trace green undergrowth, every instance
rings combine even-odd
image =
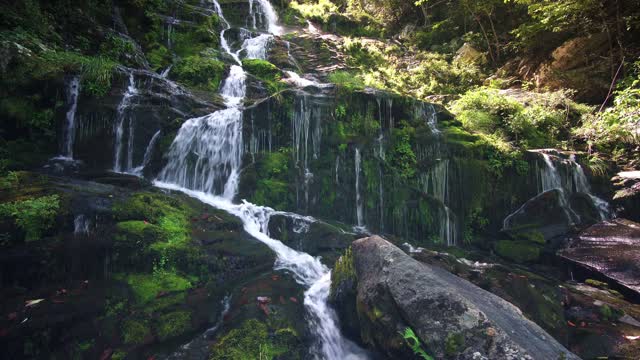
[[[56,216],[60,208],[60,197],[57,195],[49,195],[47,196],[33,197],[6,203],[0,204],[0,216],[11,218],[15,223],[25,234],[25,238],[26,242],[39,240],[45,232],[52,228],[54,224]]]

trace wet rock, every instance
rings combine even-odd
[[[453,357],[460,359],[488,358],[495,359],[538,358],[542,359],[577,358],[538,326],[525,318],[515,306],[442,269],[418,262],[390,243],[379,237],[375,236],[355,241],[352,246],[357,279],[357,310],[360,323],[362,341],[392,358],[414,358],[413,351],[399,334],[412,330],[423,345],[423,349],[436,358]]]
[[[613,198],[613,203],[619,211],[619,216],[638,222],[640,221],[640,171],[628,171],[626,172],[621,172],[614,176],[611,180],[615,187],[616,192]]]
[[[624,289],[640,297],[640,224],[624,219],[616,219],[599,223],[588,228],[578,235],[567,249],[560,251],[559,255],[570,263],[597,275],[620,286]]]
[[[514,233],[535,231],[541,233],[545,239],[550,239],[567,233],[572,230],[577,219],[577,216],[568,207],[566,196],[560,189],[553,189],[540,194],[526,202],[523,206],[504,220],[503,232]]]

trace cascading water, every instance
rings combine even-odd
[[[454,246],[457,242],[457,233],[455,220],[455,216],[448,205],[449,201],[448,185],[449,179],[449,159],[439,161],[431,170],[421,176],[420,181],[424,192],[432,196],[440,202],[441,206],[437,213],[438,219],[440,239],[448,246]]]
[[[158,130],[152,137],[150,141],[145,150],[142,164],[132,170],[132,174],[141,175],[144,168],[150,163],[151,159],[155,145],[159,138],[162,130]]]
[[[242,155],[242,112],[240,108],[246,92],[245,75],[241,66],[232,66],[230,73],[221,90],[221,94],[225,99],[228,109],[218,111],[207,116],[186,121],[179,131],[168,153],[168,163],[160,173],[155,183],[159,187],[183,192],[204,202],[239,217],[243,222],[245,231],[271,248],[276,254],[275,269],[289,271],[296,281],[306,288],[304,304],[311,318],[311,330],[318,336],[318,351],[313,355],[318,359],[367,359],[366,353],[354,344],[342,337],[338,326],[337,316],[327,303],[330,286],[330,270],[321,263],[319,259],[293,249],[268,236],[268,225],[271,215],[277,213],[272,209],[255,205],[245,202],[235,205],[232,201],[237,189]],[[265,0],[257,0],[269,24],[268,29],[273,33],[277,33],[280,29],[275,23],[277,18],[269,2]],[[214,0],[216,10],[226,26],[221,35],[223,49],[241,65],[239,55],[232,53],[224,37],[224,31],[229,28],[219,4]]]
[[[79,76],[74,76],[68,82],[66,94],[69,105],[69,108],[66,114],[63,140],[61,158],[69,159],[73,159],[73,148],[75,140],[75,134],[76,130],[75,119],[77,109],[78,97],[80,89],[80,80]]]
[[[569,218],[579,220],[580,218],[571,207],[567,195],[577,192],[585,194],[590,198],[598,212],[601,221],[607,219],[611,216],[609,208],[609,204],[605,201],[592,194],[587,178],[581,165],[575,161],[575,156],[571,155],[570,159],[559,161],[557,165],[551,155],[541,152],[545,166],[538,168],[539,180],[539,193],[555,189],[559,190],[561,194],[560,201]],[[564,176],[558,168],[558,166],[562,166],[566,169]]]
[[[360,191],[361,161],[361,156],[359,148],[355,148],[355,182],[356,204],[356,213],[357,227],[364,230],[365,225],[364,225],[363,202]]]
[[[122,156],[123,150],[124,124],[127,117],[127,111],[131,104],[131,101],[138,92],[135,82],[133,72],[129,72],[129,81],[128,86],[119,105],[118,104],[117,113],[115,135],[115,144],[114,149],[115,149],[113,170],[116,172],[123,172],[123,163]],[[132,116],[129,120],[129,126],[128,157],[127,164],[131,163],[134,120]]]

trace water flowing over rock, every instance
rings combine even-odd
[[[131,168],[134,136],[135,123],[135,118],[128,116],[127,112],[133,98],[138,92],[136,87],[134,75],[133,73],[129,73],[129,83],[126,91],[123,95],[122,99],[117,109],[117,117],[115,125],[115,147],[114,164],[113,169],[117,172],[121,172]],[[125,130],[124,128],[126,119],[128,122],[128,136],[127,157],[123,160],[124,142]]]
[[[605,220],[611,217],[611,211],[608,203],[592,193],[589,183],[583,168],[575,159],[575,155],[566,156],[549,150],[531,151],[534,156],[535,171],[538,187],[538,195],[527,202],[514,213],[505,218],[503,225],[503,230],[508,232],[519,231],[540,231],[548,239],[565,234],[575,226]],[[559,212],[550,209],[557,209]]]
[[[317,358],[336,359],[357,359],[366,357],[365,352],[341,336],[335,313],[327,305],[330,280],[330,270],[321,263],[319,259],[292,249],[268,235],[269,219],[276,212],[269,208],[254,205],[245,201],[240,204],[232,203],[238,184],[237,178],[241,169],[243,115],[240,109],[246,92],[245,75],[242,67],[233,65],[220,93],[225,99],[228,109],[218,111],[204,117],[189,120],[182,125],[169,151],[167,164],[158,177],[157,186],[181,191],[202,201],[239,217],[243,221],[245,230],[250,234],[271,248],[277,255],[275,269],[289,271],[298,283],[306,288],[305,297],[305,306],[311,318],[311,331],[317,335],[318,347],[312,354]],[[274,23],[277,18],[267,1],[259,1],[269,24],[269,30],[277,31]],[[232,56],[231,49],[223,43],[223,48]],[[266,47],[266,42],[259,41],[255,43]],[[240,65],[239,56],[235,54],[235,58]],[[217,4],[222,19],[222,12]]]
[[[66,113],[64,130],[63,133],[63,137],[61,157],[71,159],[73,159],[73,149],[75,140],[76,128],[76,121],[75,121],[78,102],[78,98],[80,90],[80,76],[74,76],[68,80],[66,95],[69,108]]]
[[[354,241],[352,248],[357,282],[357,309],[362,340],[392,358],[409,358],[413,356],[413,352],[400,335],[408,329],[412,329],[428,353],[436,358],[477,359],[578,359],[537,325],[524,317],[516,307],[494,295],[440,268],[418,262],[390,243],[379,237],[375,236]]]

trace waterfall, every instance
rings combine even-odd
[[[569,218],[579,220],[580,218],[572,208],[568,199],[567,195],[574,193],[582,193],[588,196],[597,210],[600,220],[607,220],[611,215],[609,205],[606,201],[592,194],[588,180],[581,165],[575,161],[575,155],[572,154],[569,159],[565,160],[558,159],[557,164],[552,156],[543,152],[539,152],[543,158],[544,167],[538,168],[539,180],[539,193],[554,189],[558,189],[561,194],[560,199],[561,205],[567,213]],[[559,171],[558,166],[562,166],[565,170],[565,176]]]
[[[355,151],[355,181],[356,203],[356,209],[357,227],[364,229],[363,203],[361,196],[360,189],[361,160],[360,150],[356,146]]]
[[[457,236],[458,232],[456,227],[455,216],[449,207],[449,189],[448,185],[449,179],[449,160],[445,159],[440,161],[431,169],[425,174],[421,175],[420,179],[420,183],[424,192],[432,196],[440,202],[441,206],[437,214],[438,218],[439,232],[440,239],[448,246],[455,246],[457,242]]]
[[[91,222],[84,214],[80,214],[74,217],[74,234],[77,235],[89,234],[90,230]]]
[[[267,58],[267,54],[268,48],[270,43],[273,38],[273,35],[267,34],[261,34],[258,36],[253,38],[249,38],[244,40],[240,50],[236,54],[238,57],[242,51],[246,52],[245,58],[250,59],[260,59],[264,60]]]
[[[173,66],[174,65],[169,65],[166,69],[161,72],[160,76],[163,78],[167,78]]]
[[[250,8],[250,15],[252,19],[253,24],[252,24],[255,29],[259,25],[264,26],[269,33],[276,35],[281,35],[283,31],[282,27],[277,24],[278,18],[276,11],[268,0],[249,0]],[[260,6],[255,6],[254,2],[258,4]],[[260,20],[260,24],[258,24],[258,19]]]
[[[69,108],[66,114],[63,140],[61,158],[72,160],[73,158],[73,148],[75,140],[75,134],[76,130],[75,119],[76,115],[79,91],[80,91],[80,76],[73,76],[68,82],[66,93],[67,101],[69,104]]]
[[[572,175],[573,182],[577,192],[581,192],[587,194],[591,199],[599,214],[601,220],[605,220],[611,218],[611,212],[610,207],[608,202],[594,195],[591,190],[588,180],[585,174],[584,170],[580,164],[575,161],[575,156],[572,155],[571,159],[571,164],[573,168]]]
[[[245,231],[272,249],[276,255],[275,269],[288,271],[299,284],[306,288],[304,304],[311,318],[311,329],[317,336],[319,347],[316,359],[367,359],[366,353],[341,335],[336,314],[327,304],[330,286],[330,270],[320,262],[319,258],[315,258],[305,253],[294,250],[268,235],[268,225],[270,217],[277,212],[272,209],[251,204],[245,201],[236,205],[232,201],[237,189],[242,156],[242,112],[240,108],[246,92],[245,75],[241,66],[232,66],[230,73],[221,90],[228,108],[203,117],[188,120],[182,126],[168,152],[168,162],[155,181],[156,186],[167,189],[180,191],[186,194],[238,217],[243,221]],[[267,0],[257,0],[270,24],[269,30],[275,33],[277,16]],[[231,54],[228,45],[224,39],[221,46],[241,65],[238,55]],[[229,29],[218,3],[214,0],[218,14]]]
[[[115,144],[114,165],[113,170],[116,172],[123,172],[122,160],[124,129],[124,124],[128,108],[131,104],[132,99],[138,92],[135,82],[133,72],[129,72],[129,84],[117,109],[115,136]],[[131,163],[132,142],[133,134],[132,130],[134,120],[132,116],[129,120],[129,129],[130,131],[129,136],[128,157],[127,164]]]
[[[155,145],[161,133],[161,130],[158,130],[152,137],[145,150],[142,164],[131,171],[132,173],[137,175],[141,175],[144,168],[148,165],[151,160],[151,156],[152,156]]]

